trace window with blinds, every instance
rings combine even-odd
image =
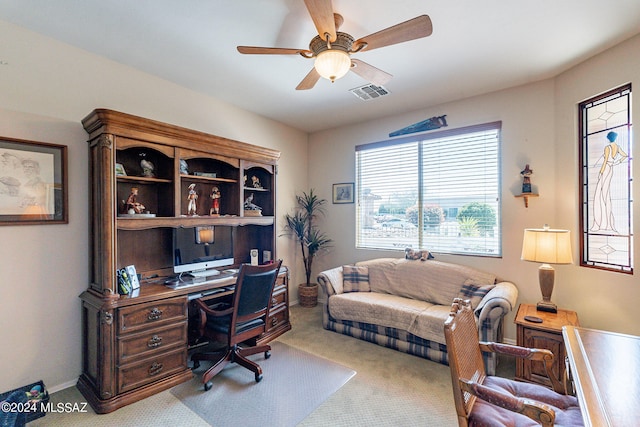
[[[406,248],[421,249],[442,253],[491,256],[501,257],[500,194],[500,122],[484,124],[356,146],[356,187],[357,195],[356,244],[357,248],[402,250]]]

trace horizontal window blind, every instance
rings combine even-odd
[[[379,249],[403,249],[407,247],[426,249],[435,252],[497,256],[501,255],[500,211],[500,122],[492,123],[363,145],[356,147],[357,194],[358,198],[356,243],[358,248]]]

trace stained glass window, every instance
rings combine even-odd
[[[629,273],[633,273],[633,250],[632,146],[631,97],[631,85],[629,84],[579,103],[581,181],[582,185],[580,201],[582,210],[581,221],[581,266],[592,267]]]

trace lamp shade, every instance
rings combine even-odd
[[[569,264],[573,262],[572,258],[570,230],[551,229],[546,226],[542,229],[525,229],[523,241],[521,259],[523,260],[549,264]]]
[[[349,70],[351,66],[351,61],[347,52],[339,49],[329,49],[319,53],[316,58],[314,66],[319,75],[333,82],[334,81],[344,76]]]

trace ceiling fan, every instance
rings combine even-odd
[[[379,86],[386,84],[392,77],[392,75],[360,60],[351,58],[352,54],[430,36],[432,32],[432,24],[428,15],[422,15],[356,40],[349,34],[337,31],[344,21],[342,16],[333,12],[331,0],[304,0],[319,35],[310,40],[309,49],[244,46],[238,46],[237,50],[243,54],[270,54],[283,55],[298,54],[307,59],[315,58],[314,67],[299,84],[295,90],[307,90],[313,88],[321,76],[333,82],[343,76],[350,70],[372,83]]]

